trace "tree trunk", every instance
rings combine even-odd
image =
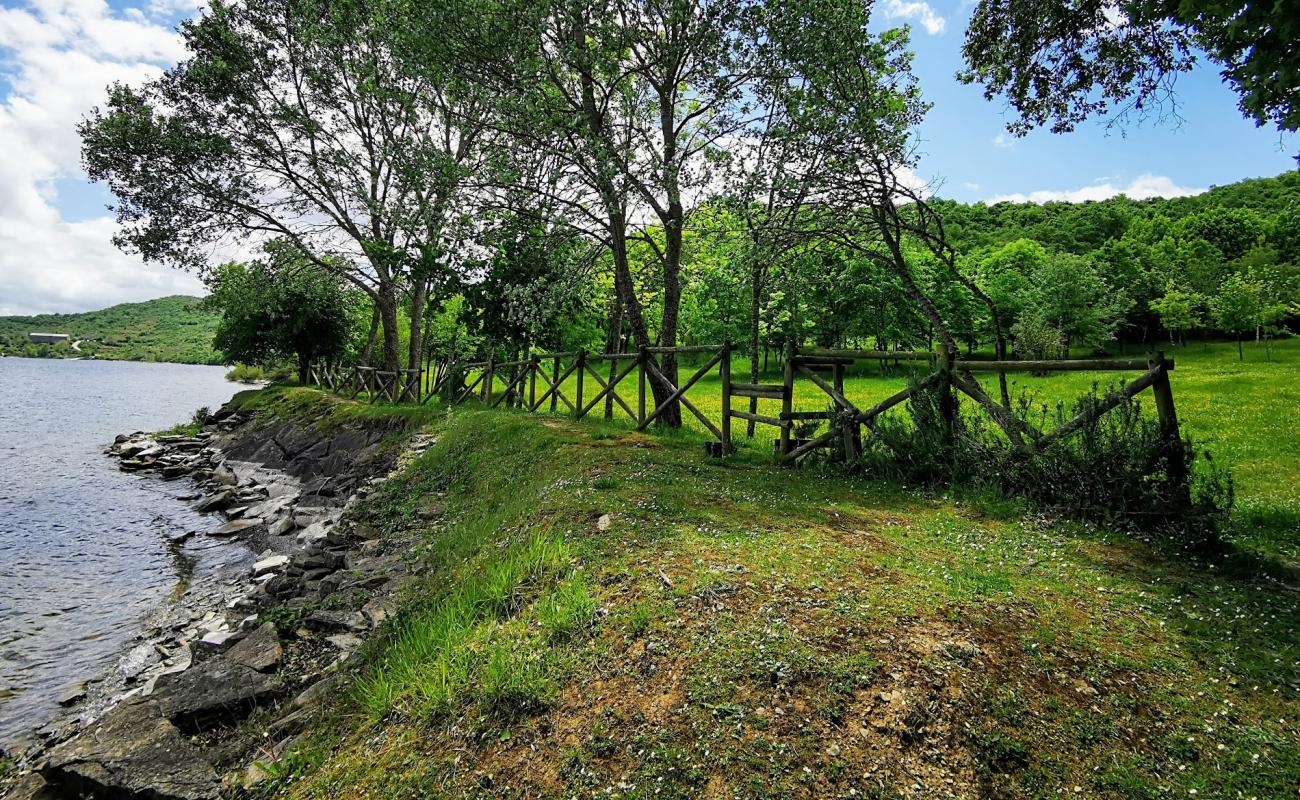
[[[1244,361],[1244,354],[1242,342],[1242,336],[1239,332],[1237,335],[1237,340],[1239,355],[1239,361]]]
[[[422,326],[425,314],[425,310],[428,300],[429,284],[426,279],[417,279],[412,290],[412,297],[407,364],[407,369],[419,369],[422,363],[424,344],[424,338],[422,334]]]
[[[751,293],[749,315],[749,327],[750,339],[749,343],[750,377],[751,383],[758,384],[760,380],[759,350],[760,346],[760,319],[763,282],[763,268],[756,258],[751,265]],[[758,398],[750,397],[748,410],[751,415],[758,413]],[[748,420],[746,430],[747,436],[751,438],[756,434],[756,421]]]
[[[377,295],[376,301],[380,312],[383,337],[383,366],[385,371],[396,373],[400,367],[400,356],[399,352],[400,340],[396,291],[391,282],[386,281],[381,283]]]
[[[369,367],[376,341],[380,323],[380,312],[378,304],[372,299],[372,314],[367,338],[367,342],[359,358],[359,365]]]
[[[611,253],[614,266],[615,288],[637,348],[655,346],[649,337],[642,308],[633,288],[626,244],[626,225],[621,208],[606,202],[610,222],[611,240]],[[664,407],[674,391],[673,387],[651,374],[649,380],[656,407]],[[680,427],[680,405],[675,401],[657,417],[656,422],[671,427]],[[671,378],[671,374],[664,370],[665,377]]]
[[[607,352],[619,354],[622,350],[622,324],[623,312],[622,305],[616,298],[612,305],[610,316],[609,328],[607,332]],[[604,414],[606,419],[612,419],[614,407],[614,390],[606,394]],[[616,378],[619,365],[618,360],[610,360],[608,380],[611,385]]]
[[[309,375],[311,362],[310,357],[303,353],[298,353],[298,380],[300,385],[306,386],[309,382]]]

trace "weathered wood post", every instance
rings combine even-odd
[[[483,403],[487,404],[490,400],[494,385],[494,371],[495,367],[494,360],[494,353],[489,353],[488,360],[485,370],[481,392]]]
[[[647,386],[647,362],[649,355],[647,348],[641,345],[638,349],[638,425],[644,424],[647,416],[646,406]]]
[[[527,407],[531,412],[536,404],[536,395],[537,373],[539,364],[539,360],[536,355],[532,355],[528,363],[529,375],[529,393]]]
[[[781,425],[779,436],[779,455],[784,458],[790,451],[790,436],[791,428],[790,415],[793,411],[794,358],[795,350],[794,338],[788,338],[784,346],[783,370],[782,413],[780,419],[787,424]]]
[[[448,364],[443,380],[441,396],[448,405],[453,404],[461,389],[460,370],[457,355],[453,353]]]
[[[721,456],[725,457],[732,452],[731,435],[731,402],[732,396],[731,373],[732,344],[728,341],[722,345],[722,357],[720,363],[720,377],[722,398],[721,437]]]
[[[1179,496],[1178,501],[1188,508],[1191,502],[1185,450],[1181,435],[1168,372],[1173,363],[1165,359],[1164,351],[1156,351],[1149,356],[1148,365],[1153,369],[1158,369],[1152,387],[1170,477],[1174,480],[1178,487]]]
[[[583,403],[584,375],[586,367],[586,349],[579,349],[577,356],[576,377],[576,399],[575,418],[582,418]]]
[[[860,425],[843,414],[836,415],[844,421],[841,432],[841,438],[846,464],[856,463],[860,457]],[[844,380],[846,368],[844,364],[836,362],[833,366],[833,384],[836,391],[841,397],[845,396]]]
[[[954,434],[957,409],[956,400],[953,388],[953,370],[956,359],[956,352],[943,345],[940,350],[940,380],[938,385],[941,392],[940,399],[940,413],[943,421],[945,442],[951,443]]]
[[[553,391],[551,392],[550,405],[551,412],[555,412],[557,409],[559,390],[559,383],[561,372],[561,358],[557,355],[553,361]]]

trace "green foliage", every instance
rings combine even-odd
[[[236,364],[232,369],[227,372],[226,379],[232,381],[251,384],[255,384],[267,379],[267,370],[260,366],[244,364]]]
[[[171,296],[145,302],[116,305],[102,310],[76,314],[46,314],[28,317],[0,317],[0,352],[15,355],[64,358],[91,357],[100,359],[211,364],[221,363],[211,344],[220,317],[205,308],[199,297]],[[67,333],[73,341],[79,341],[79,351],[73,351],[69,344],[53,345],[32,345],[27,335],[33,332]]]
[[[1193,293],[1180,291],[1170,285],[1162,297],[1150,302],[1151,309],[1158,314],[1161,324],[1170,334],[1171,343],[1176,334],[1181,335],[1198,324],[1199,320],[1198,310],[1199,298]]]
[[[278,359],[292,359],[297,362],[300,380],[305,382],[307,366],[316,361],[338,356],[348,344],[353,316],[350,309],[354,299],[335,276],[309,269],[301,257],[288,247],[277,245],[268,249],[269,259],[246,264],[230,263],[220,267],[210,281],[212,290],[208,303],[223,314],[213,343],[229,363],[242,362],[264,366]]]
[[[861,464],[868,474],[919,484],[990,488],[1007,495],[1021,497],[1076,518],[1152,531],[1174,529],[1183,541],[1204,542],[1225,531],[1234,500],[1231,476],[1211,460],[1189,437],[1183,441],[1180,454],[1170,450],[1157,419],[1142,413],[1141,403],[1132,399],[1099,416],[1094,415],[1076,431],[1028,454],[1014,449],[981,411],[957,412],[949,423],[943,412],[943,391],[919,387],[907,402],[908,418],[883,417],[865,446]],[[1091,392],[1071,403],[1035,404],[1023,395],[1012,409],[1017,418],[1047,433],[1097,408],[1120,388],[1112,386],[1103,392],[1095,384]],[[1179,476],[1192,474],[1190,501]]]
[[[958,75],[963,82],[983,84],[988,99],[1002,94],[1020,116],[1008,127],[1020,134],[1043,124],[1058,132],[1070,130],[1089,117],[1111,113],[1123,118],[1131,112],[1165,114],[1176,75],[1191,70],[1197,59],[1197,49],[1222,68],[1223,78],[1237,89],[1240,111],[1259,125],[1274,124],[1281,130],[1300,129],[1300,112],[1294,93],[1296,84],[1300,7],[1290,0],[1274,4],[1243,3],[1238,0],[1132,0],[1119,8],[1097,3],[1061,3],[1039,0],[984,0],[977,4],[967,29],[963,50],[967,68]]]

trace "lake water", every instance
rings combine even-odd
[[[134,636],[143,617],[177,585],[182,567],[181,557],[166,544],[169,530],[202,528],[205,522],[176,497],[189,489],[188,484],[123,473],[102,451],[118,433],[159,430],[189,419],[201,405],[215,409],[242,387],[224,380],[225,368],[124,362],[0,358],[0,745],[50,720],[57,710],[57,698],[73,683],[98,676],[114,662],[122,646]]]

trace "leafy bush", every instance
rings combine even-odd
[[[1178,529],[1184,535],[1201,541],[1218,534],[1234,501],[1231,476],[1185,436],[1181,453],[1166,446],[1158,419],[1144,413],[1140,400],[1130,400],[1088,422],[1072,435],[1055,440],[1042,449],[1025,452],[1012,447],[1001,430],[981,411],[955,414],[950,424],[942,412],[944,390],[919,387],[907,403],[908,416],[878,418],[873,435],[865,439],[860,466],[867,474],[913,484],[954,486],[1019,496],[1072,517],[1144,530]],[[1095,387],[1069,407],[1062,402],[1052,408],[1021,396],[1011,409],[1017,418],[1040,430],[1050,430],[1101,404],[1108,394]],[[1183,485],[1178,474],[1191,475],[1190,486]]]
[[[266,370],[261,366],[242,364],[236,364],[225,376],[227,380],[250,384],[261,382],[266,380]]]

